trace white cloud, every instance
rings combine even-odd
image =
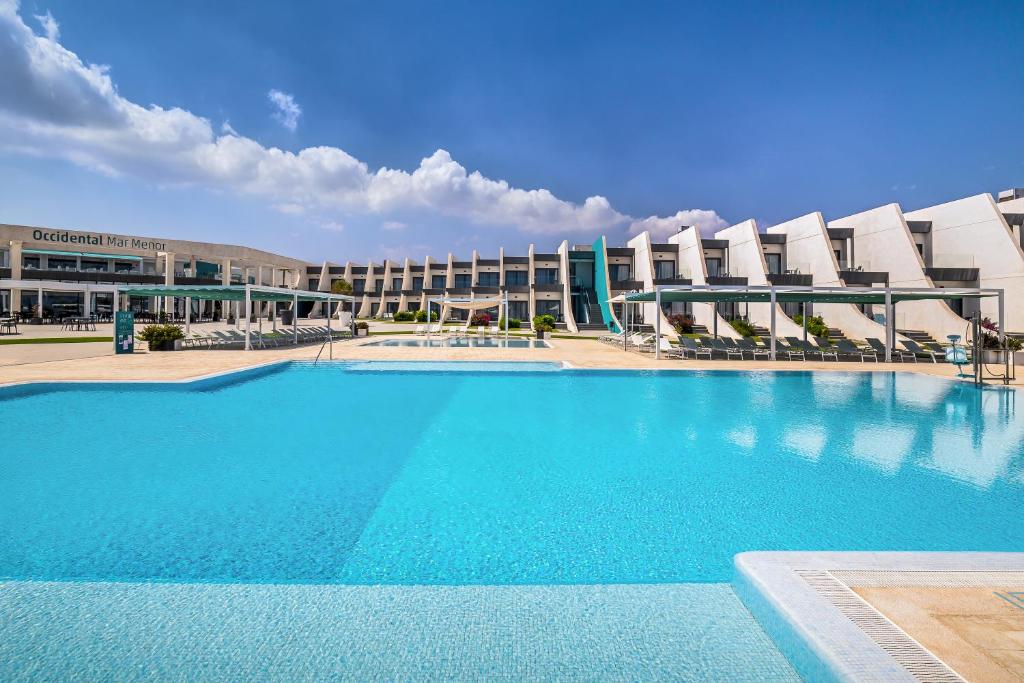
[[[268,92],[268,99],[274,105],[275,110],[272,114],[273,118],[290,131],[294,132],[298,124],[298,120],[302,113],[302,109],[295,101],[293,96],[276,89],[273,89]]]
[[[402,230],[408,226],[404,223],[399,221],[390,220],[382,222],[381,226],[382,229],[390,231],[395,231]]]
[[[34,17],[39,23],[43,29],[45,34],[50,41],[57,41],[59,38],[59,25],[48,9],[45,15],[34,15]]]
[[[666,217],[651,216],[647,218],[634,220],[628,228],[628,234],[635,235],[648,230],[653,241],[663,241],[676,232],[683,226],[696,226],[702,236],[709,236],[718,230],[728,227],[728,223],[712,210],[696,209],[678,211],[675,215]]]
[[[466,169],[441,148],[424,158],[413,171],[385,168],[375,170],[337,147],[311,147],[294,152],[265,146],[239,134],[225,122],[217,132],[209,120],[182,109],[139,105],[119,95],[107,67],[86,63],[58,42],[57,24],[42,21],[46,35],[36,35],[19,16],[17,0],[0,0],[0,64],[4,64],[0,87],[0,150],[59,158],[104,173],[129,175],[162,185],[194,185],[258,197],[288,213],[334,214],[393,214],[410,211],[454,217],[473,224],[515,227],[534,234],[599,233],[629,228],[631,232],[648,228],[664,233],[684,222],[712,226],[725,223],[712,211],[682,211],[671,217],[636,219],[615,210],[604,196],[591,196],[579,204],[558,198],[546,189],[522,189]],[[302,110],[289,95],[273,90],[268,95],[283,126],[294,129]]]
[[[319,227],[324,230],[335,232],[342,232],[345,228],[344,224],[340,222],[336,221],[322,221],[319,223]]]

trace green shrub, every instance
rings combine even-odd
[[[359,321],[355,324],[356,329],[364,329],[368,330],[369,326],[368,322],[364,321]]]
[[[747,337],[755,336],[756,333],[753,325],[747,321],[740,318],[735,318],[729,322],[734,330],[742,336]]]
[[[167,341],[171,341],[184,339],[185,335],[181,328],[177,325],[165,324],[152,324],[144,327],[136,336],[139,339],[151,343],[161,343]]]
[[[824,322],[822,316],[809,316],[807,320],[807,329],[809,334],[817,337],[828,338],[828,327]],[[803,325],[803,316],[798,314],[793,317],[794,322],[798,325]]]
[[[521,329],[521,320],[517,318],[510,318],[508,321],[508,329]],[[505,330],[505,318],[501,317],[498,322],[498,326],[500,330]]]
[[[554,331],[555,327],[555,318],[549,314],[535,316],[533,319],[533,326],[535,331],[548,332]]]
[[[427,322],[427,311],[422,309],[415,312],[415,321],[419,323],[423,323]],[[430,311],[430,322],[438,322],[438,313],[435,311]]]
[[[393,320],[397,322],[412,322],[415,318],[415,314],[410,311],[398,311],[393,315]]]
[[[351,283],[344,279],[339,279],[331,282],[331,292],[336,294],[351,295],[353,290]]]

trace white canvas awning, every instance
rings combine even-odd
[[[506,302],[504,297],[500,296],[485,299],[451,298],[432,299],[434,302],[454,308],[473,311],[482,310],[503,306]]]

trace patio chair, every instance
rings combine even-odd
[[[422,336],[426,330],[426,326],[421,324],[422,325],[416,325],[414,331],[414,335],[418,336]]]
[[[743,360],[743,356],[741,351],[735,348],[731,348],[726,345],[722,339],[712,338],[704,338],[701,340],[703,345],[710,347],[713,353],[717,352],[725,354],[727,360],[737,357],[741,360]]]
[[[787,346],[781,338],[776,338],[776,357],[780,354],[785,354],[789,360],[793,360],[797,358],[802,361],[806,361],[806,355],[802,349],[789,346]]]
[[[813,338],[822,356],[822,361],[827,356],[831,356],[837,362],[839,362],[839,351],[837,347],[833,346],[829,340],[825,338],[815,336]]]
[[[916,363],[918,358],[912,353],[893,347],[891,355],[893,361],[897,359],[901,362],[905,362],[909,359]],[[881,341],[876,338],[866,338],[865,340],[878,356],[884,357],[886,352],[886,347]]]
[[[817,354],[823,362],[826,355],[831,355],[838,363],[838,355],[833,351],[826,351],[820,343],[816,346],[804,340],[797,337],[785,337],[791,348],[795,348],[803,351],[804,355],[811,354]],[[830,345],[826,344],[826,347]]]
[[[941,357],[944,362],[946,357],[945,350],[936,351],[919,346],[915,341],[907,339],[901,342],[906,349],[916,357],[919,356],[930,357],[933,363],[937,363]]]
[[[6,319],[0,320],[0,333],[9,334],[18,334],[17,323],[17,319],[12,317]]]
[[[713,352],[711,348],[698,345],[694,339],[683,335],[679,339],[682,349],[684,359],[687,353],[693,353],[694,359],[698,359],[702,355],[707,357],[708,361],[713,359]]]
[[[846,355],[859,357],[863,363],[870,359],[878,363],[878,357],[876,352],[872,349],[864,349],[856,346],[849,339],[838,339],[835,343],[836,347],[841,354]]]
[[[736,341],[737,348],[742,352],[750,352],[753,360],[755,360],[760,356],[770,360],[771,355],[770,350],[755,343],[754,340],[748,337],[743,337],[745,338]]]

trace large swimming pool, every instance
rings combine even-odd
[[[1024,421],[1015,416],[1015,390],[989,390],[913,374],[777,372],[604,372],[541,368],[476,372],[472,366],[399,366],[382,372],[367,364],[282,365],[231,378],[186,385],[81,384],[0,390],[0,577],[17,579],[418,585],[611,584],[727,582],[735,553],[756,549],[877,550],[1024,550],[1019,511],[1024,508]]]

